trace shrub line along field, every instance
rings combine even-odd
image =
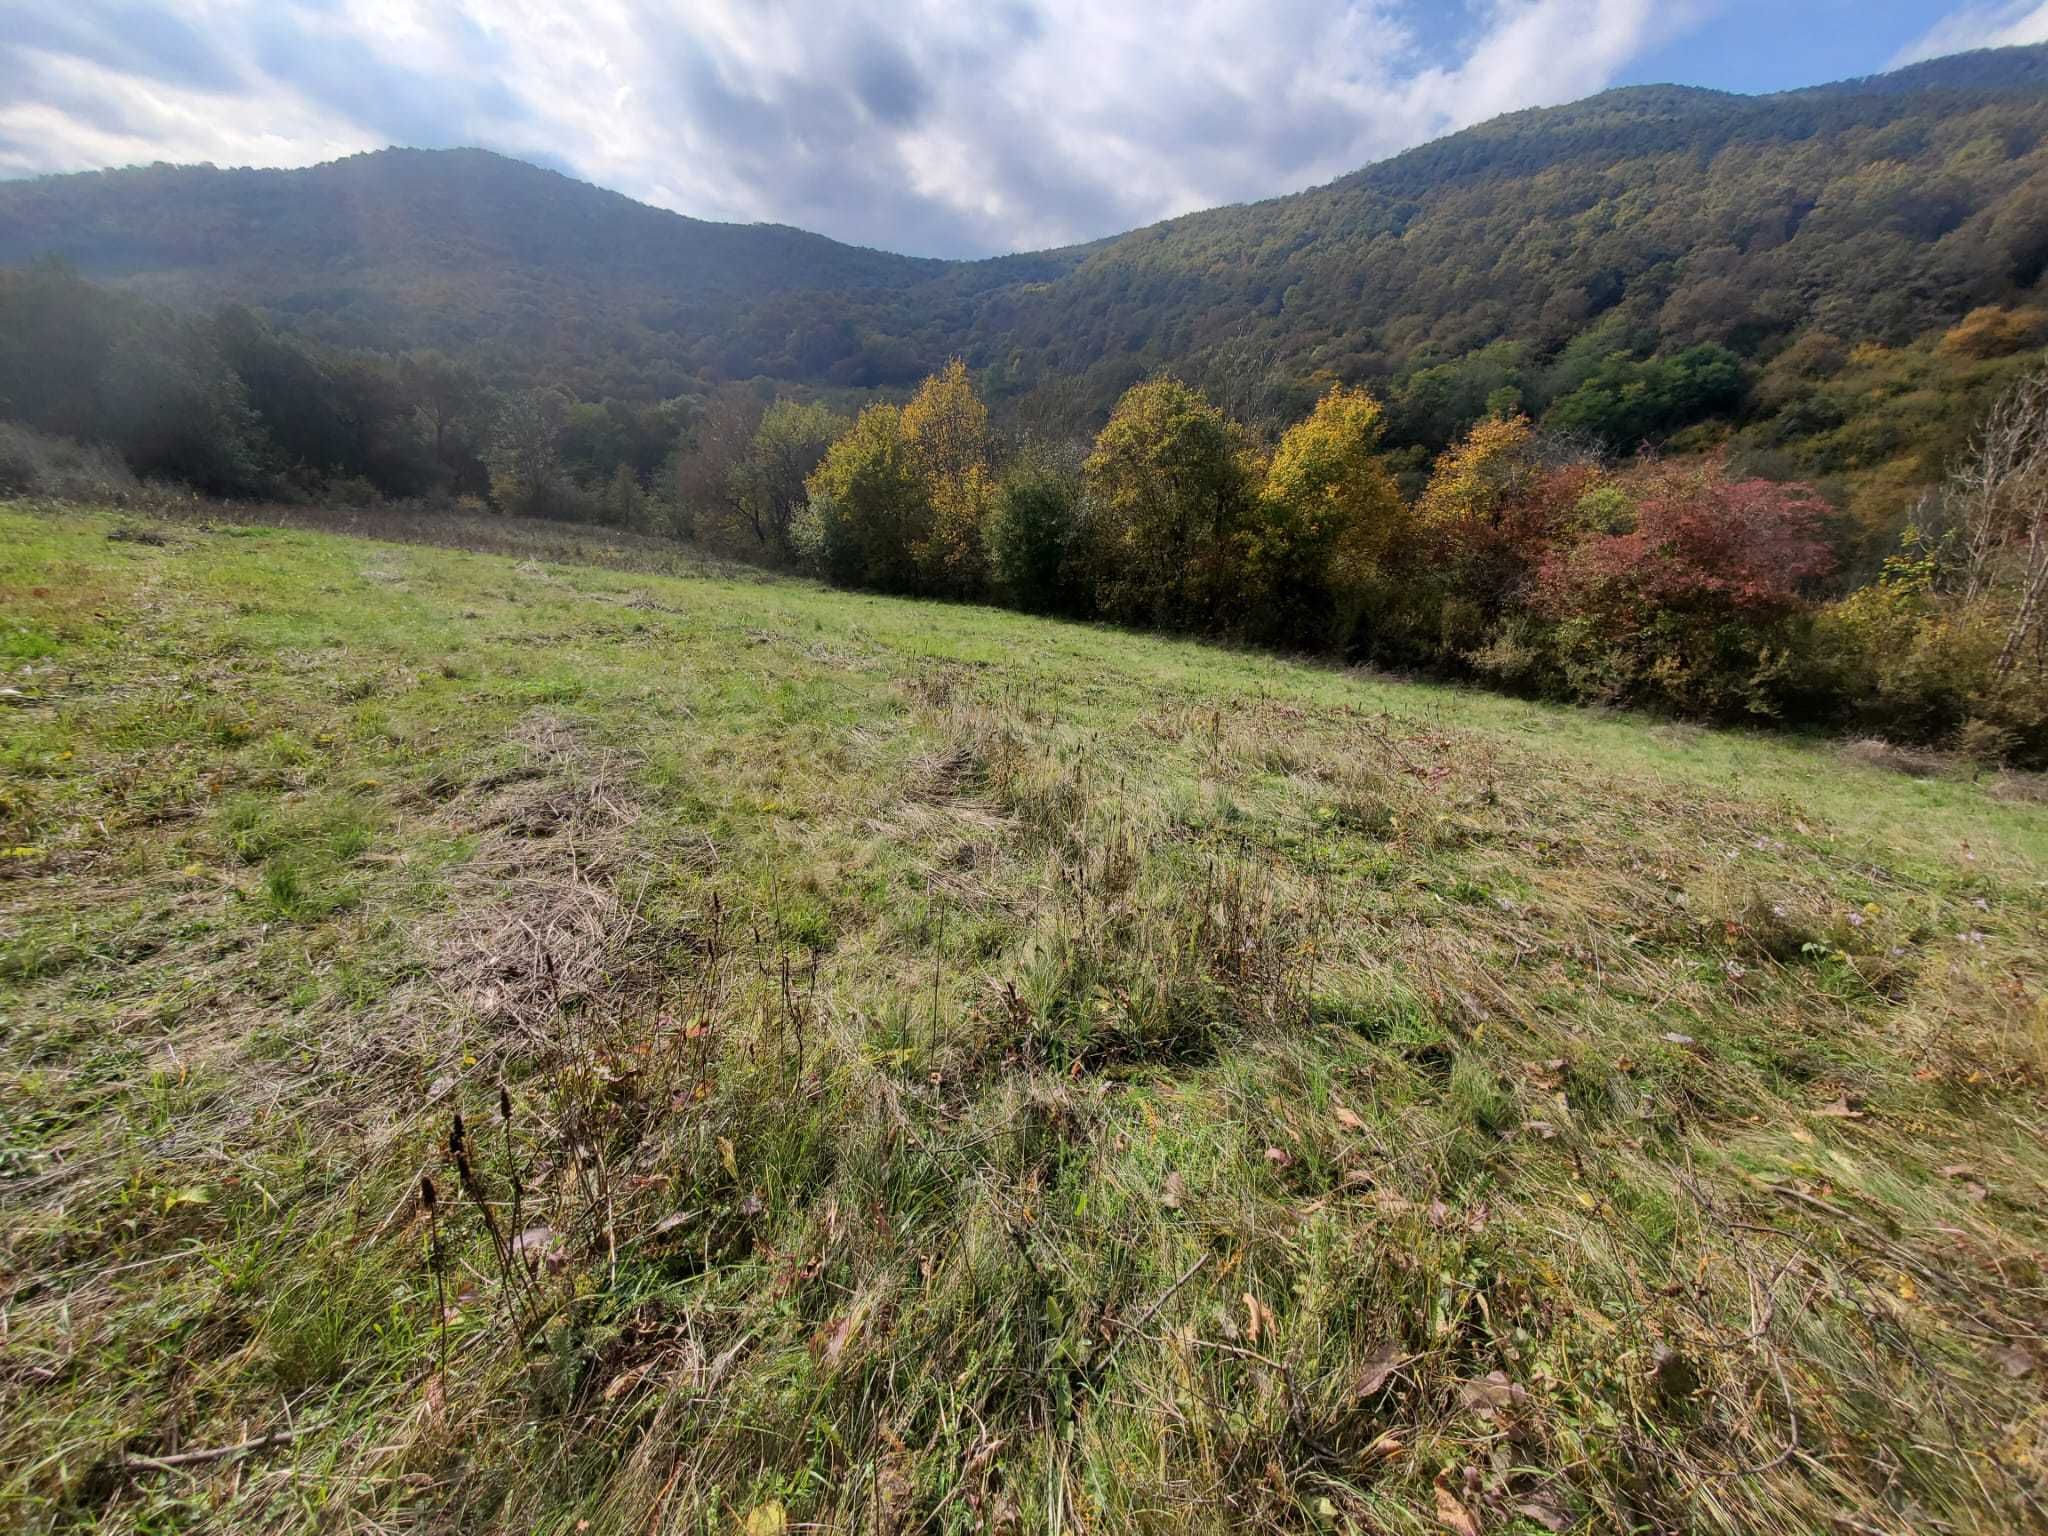
[[[1552,707],[1015,614],[856,595],[711,566],[494,521],[490,554],[271,526],[155,521],[12,503],[0,520],[0,1524],[9,1529],[721,1531],[2014,1532],[2048,1516],[2048,1290],[2043,1290],[2048,822],[2036,780],[1889,766],[1883,753]]]

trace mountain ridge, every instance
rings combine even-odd
[[[477,144],[429,148],[392,144],[301,167],[218,166],[212,163],[157,162],[0,179],[0,196],[13,187],[75,183],[94,178],[172,174],[227,177],[310,178],[370,163],[385,164],[404,159],[440,159],[512,165],[537,177],[556,179],[699,231],[751,231],[798,237],[843,251],[888,258],[921,269],[973,267],[1025,258],[1045,258],[1089,250],[1160,226],[1210,213],[1260,206],[1371,178],[1376,172],[1444,145],[1509,124],[1564,116],[1638,100],[1675,98],[1714,104],[1779,102],[1812,95],[1884,95],[1910,91],[1954,90],[1990,92],[2048,89],[2048,44],[1973,50],[1905,65],[1898,69],[1773,92],[1748,93],[1672,82],[1636,82],[1615,86],[1566,104],[1520,108],[1485,119],[1369,163],[1324,182],[1240,202],[1211,205],[1082,241],[964,258],[921,256],[852,242],[776,220],[729,221],[709,219],[641,201],[631,195],[521,156]],[[0,222],[0,260],[19,256],[7,243],[8,229]]]
[[[657,398],[752,376],[817,387],[899,388],[956,352],[988,375],[993,396],[1051,421],[1096,418],[1123,385],[1163,365],[1210,377],[1245,353],[1271,374],[1386,382],[1508,342],[1549,358],[1590,327],[1608,326],[1613,344],[1642,354],[1706,340],[1764,352],[1803,328],[1895,343],[1985,304],[2026,301],[2048,263],[2048,46],[1961,54],[1882,75],[1755,96],[1670,85],[1621,86],[1578,102],[1505,114],[1304,190],[1190,213],[1079,245],[968,260],[916,257],[848,244],[790,226],[697,220],[487,149],[382,149],[295,171],[149,166],[0,183],[0,265],[56,254],[88,274],[181,304],[247,303],[319,342],[389,351],[429,345],[468,354],[506,380],[557,381],[588,397]]]

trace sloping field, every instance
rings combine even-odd
[[[383,1531],[2009,1532],[2041,1526],[2048,1497],[2048,1002],[2048,812],[2034,783],[1886,763],[1881,754],[1570,712],[1101,630],[717,574],[679,576],[267,528],[149,524],[12,506],[0,529],[0,1528]]]

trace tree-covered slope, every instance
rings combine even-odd
[[[1300,195],[1189,216],[1108,242],[1066,278],[1012,305],[982,332],[991,354],[1004,342],[1028,369],[1101,369],[1124,378],[1162,360],[1184,361],[1248,339],[1300,372],[1325,367],[1346,378],[1387,378],[1507,339],[1548,360],[1604,321],[1603,345],[1650,351],[1712,341],[1752,354],[1801,329],[1819,326],[1847,340],[1903,341],[1984,305],[2029,296],[2048,261],[2048,94],[2032,83],[2039,52],[2016,49],[1977,69],[1931,73],[1909,90],[1886,79],[1760,99],[1660,86],[1616,91],[1564,108],[1513,114]]]
[[[849,246],[787,226],[722,224],[686,218],[485,150],[390,150],[294,171],[155,166],[0,184],[0,266],[57,255],[91,276],[124,280],[159,296],[195,302],[245,301],[328,343],[392,349],[428,345],[471,353],[503,374],[567,381],[590,392],[674,394],[697,369],[820,379],[859,347],[835,347],[841,310],[872,295],[927,287],[956,265]],[[799,295],[808,330],[749,325],[755,304],[772,295]],[[992,275],[1046,275],[1072,263],[1019,262],[974,264]],[[839,383],[890,383],[890,368],[844,368]],[[744,337],[740,356],[726,343]]]
[[[59,252],[86,272],[192,302],[239,298],[324,341],[390,349],[428,344],[469,354],[505,379],[561,381],[585,395],[665,396],[720,378],[768,377],[807,384],[886,388],[908,382],[957,351],[985,373],[993,398],[1030,420],[1087,425],[1134,379],[1169,364],[1226,393],[1256,390],[1285,409],[1294,386],[1321,370],[1394,393],[1396,437],[1433,446],[1504,388],[1538,411],[1594,381],[1602,368],[1715,344],[1758,369],[1801,333],[1897,346],[1950,326],[1982,305],[2026,306],[2048,264],[2048,49],[2004,49],[1937,61],[1881,77],[1759,98],[1664,86],[1618,89],[1573,105],[1507,115],[1300,194],[1187,216],[1083,248],[974,263],[925,261],[856,249],[791,229],[695,222],[484,152],[387,151],[293,173],[158,167],[0,185],[0,263]],[[1717,394],[1707,413],[1740,414]]]

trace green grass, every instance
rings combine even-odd
[[[1888,771],[1834,744],[1692,730],[988,611],[838,594],[596,544],[506,524],[485,554],[274,527],[164,525],[164,545],[109,540],[111,517],[0,506],[7,687],[0,718],[0,1527],[31,1530],[1332,1531],[2006,1532],[2041,1525],[2048,1489],[2047,811],[2030,782]]]

